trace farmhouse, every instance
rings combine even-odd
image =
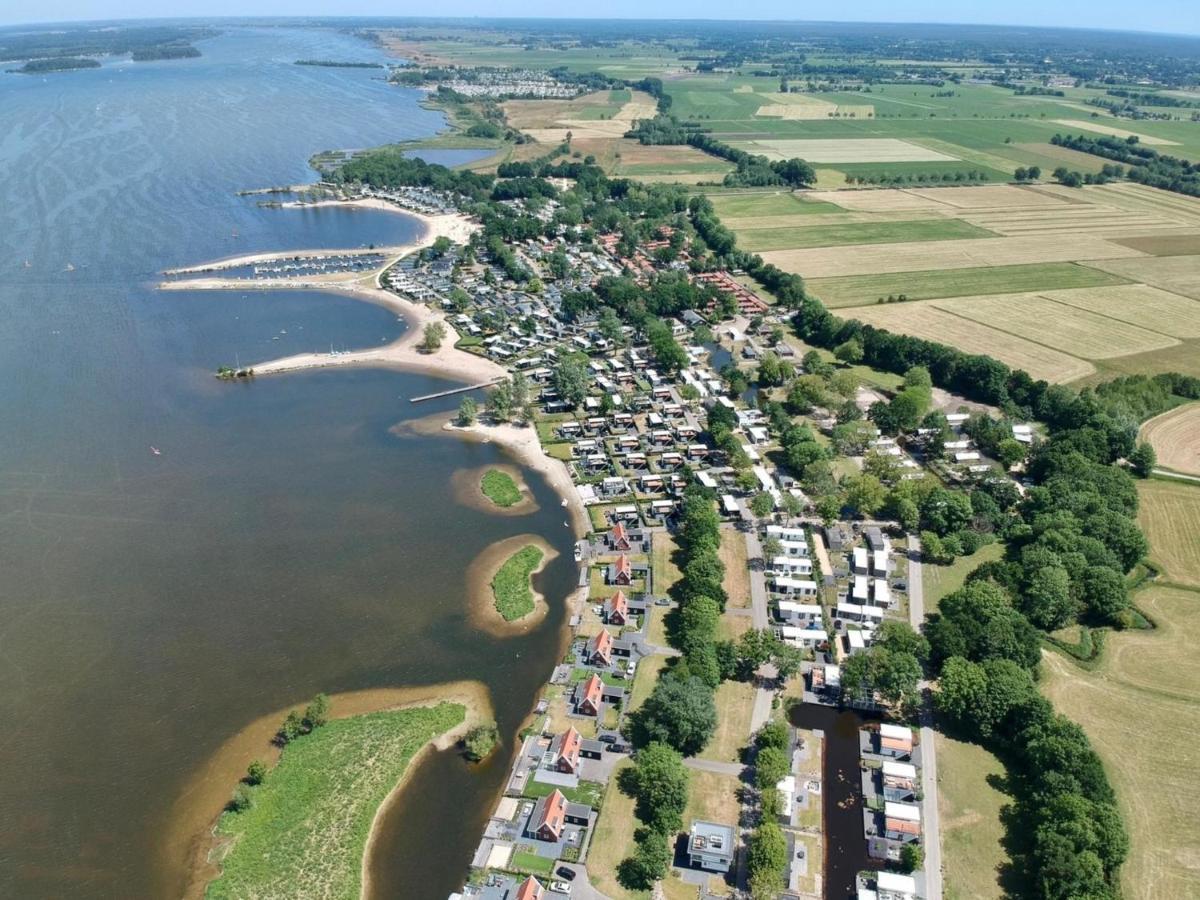
[[[545,890],[538,880],[530,875],[518,888],[515,896],[515,900],[543,900],[546,896]]]
[[[607,630],[602,630],[587,642],[585,652],[585,662],[598,667],[609,667],[612,661],[613,639],[611,634]]]
[[[628,600],[623,591],[619,590],[605,602],[604,607],[605,621],[609,624],[624,626],[629,622],[630,613]]]
[[[622,554],[618,558],[609,568],[608,575],[608,583],[617,585],[628,586],[632,583],[633,578],[632,571],[632,565],[628,556]]]
[[[575,708],[577,713],[593,717],[598,716],[602,705],[603,683],[599,676],[594,673],[577,685],[575,692]]]
[[[567,731],[556,737],[551,745],[550,754],[553,761],[553,766],[557,771],[569,774],[578,774],[582,741],[580,733],[573,727],[569,727]]]

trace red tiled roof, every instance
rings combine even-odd
[[[630,575],[632,570],[631,563],[627,555],[621,554],[616,561],[616,570],[618,574]]]
[[[530,876],[526,881],[521,884],[516,893],[515,900],[541,900],[544,894],[544,890],[542,886],[534,877]]]
[[[622,590],[618,590],[610,600],[610,611],[614,613],[618,613],[624,617],[628,615],[628,601]]]
[[[593,673],[584,683],[583,688],[583,700],[589,702],[598,707],[601,701],[602,693],[602,681],[599,676]]]
[[[905,739],[881,737],[881,748],[894,750],[911,751],[913,745],[911,738]]]
[[[614,543],[616,543],[627,539],[627,533],[623,522],[617,522],[612,529],[612,539]]]
[[[559,757],[565,759],[573,766],[578,763],[581,747],[581,735],[572,725],[561,737],[559,751]]]
[[[607,630],[603,630],[589,641],[587,648],[589,658],[593,656],[598,655],[607,659],[611,651],[612,643],[612,636]]]
[[[542,808],[541,818],[534,831],[539,831],[547,826],[556,836],[560,835],[565,822],[565,816],[567,804],[566,797],[556,788],[547,798]]]
[[[885,818],[885,830],[889,832],[895,832],[918,835],[920,834],[920,827],[919,823],[892,818]]]

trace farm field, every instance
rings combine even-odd
[[[1101,359],[1168,347],[1178,343],[1173,337],[1060,303],[1036,294],[1008,294],[925,301],[942,310],[1026,339],[1090,360]]]
[[[1071,381],[1092,374],[1096,369],[1090,362],[950,313],[922,302],[867,306],[842,311],[843,317],[856,318],[865,323],[897,332],[937,340],[970,353],[991,355],[1013,367],[1024,369],[1035,378],[1055,382]]]
[[[765,156],[770,159],[781,160],[798,157],[812,163],[850,163],[956,161],[957,157],[894,138],[857,138],[853,139],[772,139],[736,142],[732,145],[748,152]]]
[[[1071,263],[1039,264],[1001,266],[943,271],[938,270],[881,275],[870,275],[808,280],[808,289],[831,308],[868,304],[888,295],[905,294],[909,300],[933,299],[1010,291],[1022,291],[1085,288],[1128,283],[1119,276]]]
[[[1152,900],[1195,897],[1200,891],[1200,863],[1193,834],[1176,826],[1190,815],[1194,771],[1200,760],[1192,739],[1200,730],[1200,659],[1193,650],[1200,639],[1200,593],[1158,585],[1139,591],[1135,601],[1158,626],[1155,630],[1111,633],[1100,662],[1094,670],[1084,670],[1059,653],[1044,653],[1042,689],[1058,710],[1082,725],[1102,760],[1115,789],[1130,838],[1130,854],[1121,871],[1124,896]]]
[[[1164,581],[1200,589],[1200,542],[1196,538],[1200,524],[1200,484],[1155,478],[1139,483],[1139,523],[1145,532],[1151,548],[1150,559],[1162,568]],[[1194,599],[1200,605],[1200,593]]]
[[[943,269],[971,268],[1026,263],[1069,262],[1144,256],[1136,251],[1097,237],[1080,234],[1064,234],[1048,240],[1043,236],[999,237],[941,242],[909,242],[863,247],[850,245],[833,248],[777,250],[764,254],[764,259],[784,269],[813,278]]]
[[[1145,285],[1123,285],[1109,287],[1046,291],[1042,292],[1042,296],[1055,302],[1100,314],[1106,317],[1135,325],[1142,325],[1151,330],[1179,338],[1200,338],[1200,301]]]
[[[748,229],[741,231],[739,243],[744,249],[757,252],[789,248],[822,247],[843,245],[888,244],[900,241],[944,241],[989,236],[987,230],[956,219],[930,219],[922,220],[890,222],[800,225],[787,228]]]
[[[1200,403],[1191,403],[1176,408],[1151,419],[1142,425],[1140,437],[1154,446],[1159,466],[1178,472],[1200,476]]]
[[[1142,257],[1133,259],[1088,261],[1085,265],[1104,271],[1200,300],[1200,256],[1171,256],[1167,257]]]
[[[772,217],[840,213],[845,211],[835,203],[815,201],[809,198],[813,195],[779,191],[759,192],[713,194],[709,196],[719,217],[723,220],[740,218],[755,219],[768,219]]]

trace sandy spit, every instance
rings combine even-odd
[[[307,699],[290,706],[258,717],[228,739],[192,774],[183,792],[177,798],[168,817],[162,855],[162,868],[182,881],[180,894],[187,900],[203,897],[207,884],[219,874],[219,843],[214,833],[215,823],[250,762],[257,758],[274,767],[281,752],[271,741],[290,708],[302,709]],[[462,681],[429,685],[365,690],[331,694],[331,718],[345,718],[379,711],[433,705],[444,701],[460,703],[468,710],[464,724],[432,741],[430,745],[442,750],[453,746],[471,726],[494,717],[490,693],[481,681]],[[425,750],[412,760],[402,780],[380,809],[389,805],[402,784],[414,774]],[[364,856],[368,858],[375,829],[374,823]]]

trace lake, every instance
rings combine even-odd
[[[495,540],[525,532],[542,533],[560,552],[538,584],[555,601],[575,583],[569,536],[558,501],[537,476],[527,476],[541,509],[526,517],[493,517],[455,503],[449,481],[455,470],[503,461],[496,448],[438,437],[396,437],[389,429],[405,419],[452,409],[458,398],[413,407],[406,399],[447,386],[429,377],[367,370],[311,373],[229,385],[212,377],[218,364],[249,363],[305,350],[366,347],[394,339],[405,325],[381,308],[318,293],[159,293],[150,288],[160,270],[240,252],[405,242],[417,233],[412,219],[372,210],[263,208],[236,190],[309,181],[312,153],[426,136],[443,126],[441,114],[419,107],[419,94],[384,84],[378,70],[294,66],[298,58],[382,59],[377,48],[333,30],[246,27],[200,43],[200,59],[145,63],[107,62],[99,69],[32,77],[0,74],[0,298],[0,423],[0,767],[0,896],[169,897],[182,890],[187,859],[163,846],[168,815],[190,777],[223,741],[260,715],[305,702],[312,694],[477,678],[491,687],[500,724],[509,742],[550,670],[565,614],[560,603],[527,637],[497,640],[468,626],[464,571]],[[501,764],[470,770],[450,753],[431,757],[384,828],[373,870],[382,896],[424,897],[441,899],[459,883],[503,775]]]

